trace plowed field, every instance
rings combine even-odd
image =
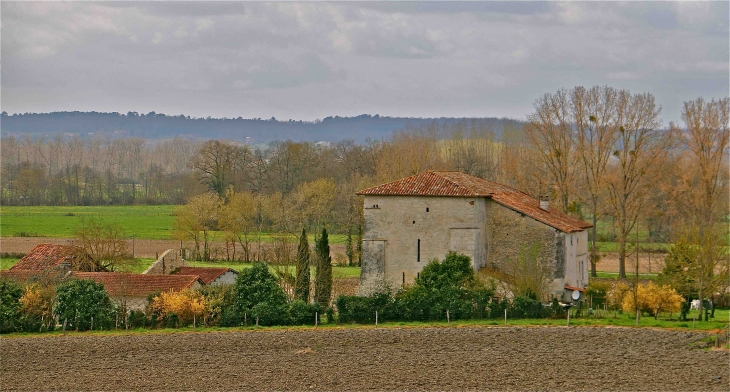
[[[96,336],[9,337],[1,340],[1,390],[379,390],[618,390],[730,390],[728,379],[729,352],[703,350],[695,346],[707,335],[697,333],[623,328],[500,327],[486,328],[463,328],[353,329],[225,332]]]

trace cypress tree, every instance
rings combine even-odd
[[[297,264],[295,286],[295,298],[303,300],[305,303],[309,303],[310,279],[310,272],[309,268],[310,256],[310,251],[306,234],[305,229],[303,229],[300,239],[297,255]]]
[[[353,266],[354,252],[352,240],[352,228],[348,226],[348,232],[347,232],[345,252],[348,260],[348,266]]]
[[[315,290],[315,302],[319,304],[324,308],[329,307],[332,287],[332,270],[330,250],[326,228],[323,228],[322,235],[316,242],[316,263]]]
[[[362,265],[362,257],[363,251],[362,247],[363,237],[363,229],[362,225],[358,225],[357,239],[356,248],[357,261],[357,265],[360,266]]]

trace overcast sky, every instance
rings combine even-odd
[[[509,117],[523,120],[540,94],[577,86],[607,85],[637,92],[652,92],[661,106],[664,123],[679,120],[682,102],[700,97],[729,96],[729,2],[487,2],[373,3],[127,2],[1,2],[1,106],[7,113],[73,110],[158,112],[196,116],[293,119],[310,120],[333,115],[350,116],[366,113],[393,116],[436,117]]]

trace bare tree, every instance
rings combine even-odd
[[[232,240],[234,247],[236,242],[240,245],[244,253],[244,261],[249,262],[251,253],[251,245],[256,228],[257,208],[257,197],[249,192],[240,192],[236,193],[230,193],[227,198],[228,202],[221,207],[219,223],[220,228],[226,232],[227,240]],[[235,259],[235,249],[233,258]]]
[[[177,208],[174,224],[177,238],[181,240],[192,240],[194,243],[194,248],[195,258],[201,258],[204,260],[210,260],[211,252],[211,231],[216,230],[220,205],[220,199],[217,194],[208,192],[191,198],[186,205]],[[201,245],[202,243],[203,249],[201,254]]]
[[[534,102],[535,112],[527,116],[530,122],[525,128],[528,139],[535,148],[540,159],[547,169],[558,200],[558,208],[564,212],[568,212],[569,205],[572,195],[572,184],[574,180],[575,168],[575,162],[573,128],[574,120],[571,110],[570,93],[563,88],[554,94],[546,94]]]
[[[73,267],[78,270],[91,271],[113,271],[122,269],[131,264],[131,258],[125,233],[117,222],[107,223],[95,218],[80,218],[80,225],[75,234],[76,238],[73,242],[79,251],[75,258],[79,264]]]
[[[247,147],[239,146],[215,140],[211,140],[201,146],[191,163],[192,167],[201,172],[201,181],[207,185],[211,191],[216,192],[220,197],[224,197],[226,189],[232,184],[237,170],[241,167],[244,156],[247,151]]]
[[[693,215],[699,218],[702,224],[714,224],[721,215],[727,213],[727,184],[728,176],[726,152],[730,142],[730,98],[726,98],[716,101],[705,102],[703,98],[699,98],[693,101],[685,102],[682,113],[682,118],[686,125],[686,130],[679,135],[679,140],[690,153],[691,158],[687,163],[692,165],[697,183],[693,184],[697,194],[693,196],[694,202]]]
[[[582,184],[586,191],[588,204],[591,211],[592,221],[590,254],[591,276],[596,277],[596,264],[599,258],[596,243],[597,222],[602,212],[600,206],[606,180],[607,167],[618,138],[617,113],[617,102],[619,94],[624,93],[607,86],[605,87],[594,87],[587,90],[582,87],[576,87],[571,91],[572,113],[576,129],[577,153],[583,179]]]
[[[617,113],[616,122],[619,127],[619,133],[616,148],[613,153],[615,162],[610,165],[607,186],[609,193],[609,200],[615,217],[614,222],[617,232],[619,251],[619,278],[626,278],[626,256],[627,240],[646,204],[648,190],[658,173],[657,168],[661,167],[661,161],[665,158],[670,140],[669,135],[659,129],[661,123],[658,117],[661,109],[654,101],[654,96],[649,93],[631,95],[628,91],[621,91],[617,99]]]

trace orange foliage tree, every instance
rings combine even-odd
[[[193,290],[186,290],[175,292],[173,291],[163,292],[153,298],[150,302],[150,312],[157,315],[158,321],[162,322],[167,320],[174,315],[178,320],[181,325],[188,325],[192,323],[195,327],[197,323],[202,317],[204,323],[207,321],[208,307],[207,301],[199,291]]]

